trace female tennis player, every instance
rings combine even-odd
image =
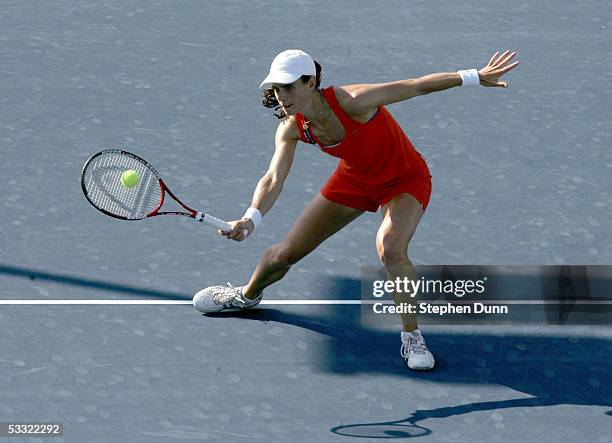
[[[431,191],[431,178],[427,165],[385,106],[419,96],[460,86],[507,87],[507,83],[500,80],[501,76],[516,67],[519,62],[511,62],[516,52],[495,53],[484,68],[428,75],[423,77],[378,84],[358,84],[320,89],[321,68],[308,54],[299,50],[287,50],[277,55],[273,61],[268,75],[261,84],[264,106],[278,110],[280,120],[275,137],[276,148],[268,170],[258,182],[250,207],[241,219],[230,222],[231,231],[218,231],[230,240],[242,241],[255,230],[280,195],[285,180],[290,170],[298,141],[318,145],[321,151],[341,159],[338,166],[321,190],[306,207],[281,242],[270,247],[264,254],[246,286],[214,286],[203,289],[194,296],[194,306],[201,312],[207,313],[255,307],[261,301],[264,289],[282,278],[293,265],[365,211],[375,212],[381,207],[382,221],[376,235],[376,249],[390,280],[416,279],[415,269],[408,256],[408,245],[428,204]],[[417,326],[416,314],[401,314],[402,325],[400,354],[410,369],[429,370],[436,364]],[[414,303],[416,299],[407,294],[394,293],[394,303]]]

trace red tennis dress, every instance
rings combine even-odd
[[[422,204],[424,210],[428,206],[431,192],[431,176],[425,160],[416,150],[397,122],[383,106],[379,107],[374,116],[367,123],[360,123],[352,119],[339,105],[333,86],[322,90],[323,96],[344,127],[346,137],[338,144],[330,147],[321,145],[313,134],[303,116],[298,113],[296,117],[302,141],[311,144],[318,144],[321,150],[340,159],[338,166],[321,190],[321,194],[328,200],[360,210],[376,212],[379,206],[384,205],[397,195],[404,193],[410,194]]]

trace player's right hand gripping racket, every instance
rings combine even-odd
[[[124,220],[138,220],[161,215],[179,215],[191,217],[209,226],[226,231],[231,231],[230,225],[226,222],[199,211],[192,209],[179,200],[166,185],[157,172],[148,162],[134,154],[122,150],[108,149],[93,155],[84,165],[81,177],[82,189],[88,201],[97,209],[109,216]],[[160,211],[165,199],[166,193],[175,200],[185,211]],[[128,187],[122,181],[122,174],[127,171],[136,171],[140,178],[135,185]]]

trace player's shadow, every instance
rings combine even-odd
[[[484,333],[470,334],[436,333],[435,327],[426,331],[427,344],[436,356],[436,369],[430,372],[416,372],[408,370],[399,356],[399,333],[376,330],[361,326],[359,306],[331,305],[326,315],[311,315],[292,313],[291,307],[284,310],[262,308],[230,314],[216,314],[215,316],[231,315],[245,319],[289,324],[326,335],[329,339],[312,344],[318,355],[312,359],[320,370],[347,375],[382,373],[441,383],[490,384],[501,385],[525,394],[524,398],[506,400],[469,403],[434,409],[413,411],[408,417],[377,423],[359,423],[334,427],[330,431],[343,436],[375,438],[409,438],[427,435],[432,432],[423,425],[423,421],[430,418],[443,418],[476,412],[511,408],[562,405],[590,405],[612,407],[612,341],[604,338],[586,338],[539,336],[520,334],[497,335]],[[359,292],[359,280],[344,279],[337,282],[338,289],[332,298],[354,298]]]
[[[97,291],[131,295],[135,297],[143,297],[170,300],[191,300],[193,295],[175,292],[159,290],[114,283],[87,278],[72,276],[64,274],[42,271],[29,268],[9,265],[0,263],[0,276],[4,276],[21,279],[78,287],[97,290]]]

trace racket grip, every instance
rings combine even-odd
[[[209,215],[202,212],[197,212],[195,216],[196,220],[205,224],[212,227],[225,231],[231,231],[230,225],[226,222],[222,220]]]

